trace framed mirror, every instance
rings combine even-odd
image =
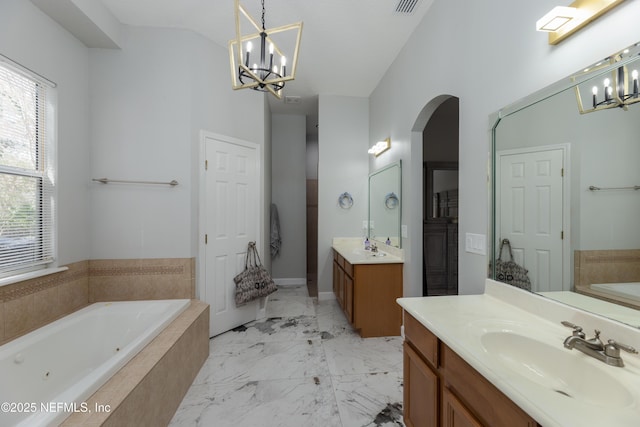
[[[401,161],[399,160],[374,172],[369,175],[369,225],[368,236],[370,240],[375,240],[385,244],[388,240],[392,246],[401,248],[401,214],[402,188],[401,181],[402,171]]]
[[[491,244],[490,276],[495,278],[498,258],[506,262],[512,257],[507,247],[499,254],[500,243],[508,240],[515,263],[525,269],[534,292],[640,327],[640,167],[640,95],[638,91],[638,72],[640,68],[640,44],[635,44],[585,68],[547,88],[498,112],[492,132],[491,201]]]

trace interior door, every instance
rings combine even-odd
[[[502,239],[509,239],[513,250],[514,261],[528,269],[533,291],[563,290],[563,225],[564,193],[563,189],[564,169],[564,150],[560,148],[550,149],[542,148],[525,152],[497,152],[497,201],[499,213],[496,222],[496,229],[499,243]],[[506,260],[510,256],[505,248],[502,259]]]
[[[235,305],[235,285],[232,279],[244,269],[247,246],[250,241],[257,241],[257,248],[261,249],[260,212],[261,212],[259,163],[260,159],[259,146],[256,144],[217,137],[205,134],[203,137],[205,162],[204,196],[205,204],[203,225],[206,238],[204,249],[204,300],[211,305],[210,320],[210,336],[216,335],[256,319],[260,309],[258,300],[239,307]]]

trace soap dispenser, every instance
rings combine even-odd
[[[389,237],[388,237],[385,243],[387,244],[385,245],[391,245],[391,242]]]
[[[365,250],[369,250],[370,248],[370,242],[368,238],[369,237],[365,238],[364,245]]]

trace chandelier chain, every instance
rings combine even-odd
[[[262,3],[262,28],[264,32],[265,30],[265,4],[264,0],[262,0],[261,5]]]

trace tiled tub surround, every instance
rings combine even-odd
[[[82,261],[67,265],[68,270],[0,287],[0,345],[54,321],[93,302],[106,301],[168,299],[195,299],[195,258],[173,258],[166,259],[112,260],[92,260]]]
[[[640,308],[640,303],[634,303],[630,299],[618,297],[614,294],[591,287],[594,284],[640,282],[640,250],[602,250],[574,251],[574,285],[577,292],[625,305],[634,308]]]
[[[193,381],[209,354],[209,307],[206,303],[196,300],[192,300],[189,307],[126,365],[120,370],[103,386],[86,401],[89,408],[110,406],[110,411],[86,413],[74,413],[62,423],[62,427],[123,426],[159,426],[168,424]]]
[[[195,258],[173,258],[169,259],[139,259],[107,260],[89,260],[89,302],[106,301],[134,300],[195,298]]]
[[[190,305],[190,300],[173,300],[106,302],[93,304],[8,343],[0,347],[0,376],[9,387],[0,387],[0,402],[32,402],[38,405],[44,402],[84,402],[121,368],[127,363]],[[70,414],[64,411],[21,411],[0,413],[0,425],[11,426],[21,423],[31,426],[59,424]]]
[[[181,259],[105,260],[88,260],[67,265],[68,270],[0,287],[0,346],[99,300],[183,299],[195,299],[195,258]],[[64,422],[63,426],[121,426],[125,425],[154,426],[167,425],[209,353],[209,306],[201,301],[192,300],[189,307],[126,365],[120,370],[86,402],[89,408],[110,406],[110,412],[74,413]]]
[[[67,265],[69,270],[0,287],[0,345],[54,321],[59,318],[84,307],[89,304],[89,261],[83,261]]]

